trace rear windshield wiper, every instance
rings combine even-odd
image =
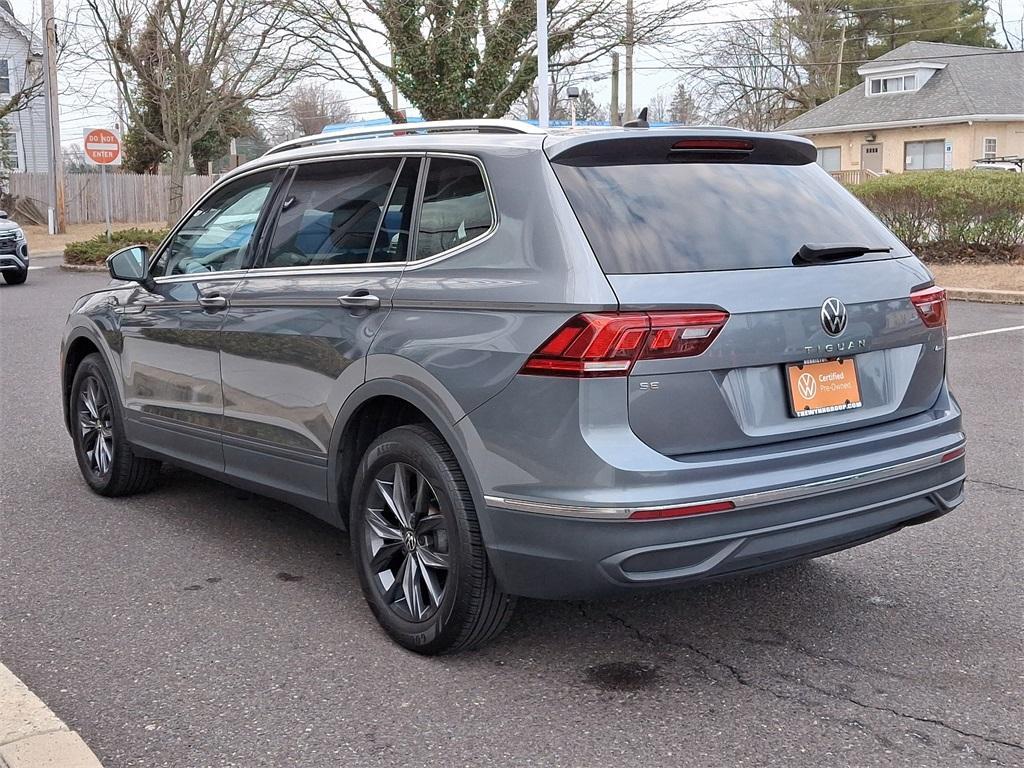
[[[793,259],[793,263],[797,265],[806,264],[817,264],[859,257],[869,253],[888,253],[892,251],[891,247],[880,246],[876,247],[845,243],[837,244],[803,244]]]

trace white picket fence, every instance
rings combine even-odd
[[[169,176],[119,173],[110,172],[108,176],[111,198],[111,218],[113,222],[128,223],[160,222],[168,219],[168,198]],[[71,224],[104,222],[104,213],[100,173],[66,173],[65,180],[66,222]],[[10,177],[10,192],[13,197],[30,199],[39,211],[45,212],[48,206],[50,184],[48,174],[34,173],[13,173]],[[216,176],[185,176],[183,188],[183,203],[186,208],[198,199],[216,180]]]

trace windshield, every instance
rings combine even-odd
[[[845,243],[892,249],[890,253],[872,253],[843,262],[876,260],[910,255],[908,249],[861,204],[816,164],[790,165],[722,163],[668,163],[604,166],[573,166],[553,163],[553,168],[606,274],[687,272],[793,266],[793,258],[803,244]]]

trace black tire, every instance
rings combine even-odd
[[[18,271],[12,270],[4,270],[3,275],[5,282],[10,285],[18,285],[26,282],[28,275],[28,269]]]
[[[137,457],[125,437],[123,416],[107,366],[97,352],[83,358],[76,370],[69,396],[69,412],[76,457],[83,477],[89,486],[100,495],[113,497],[130,495],[151,489],[155,483],[160,467],[160,461]],[[101,440],[107,448],[100,449]]]
[[[360,462],[354,482],[350,520],[353,556],[366,600],[381,626],[400,646],[424,655],[451,653],[478,647],[498,635],[507,624],[515,607],[515,598],[501,592],[488,563],[471,494],[451,449],[435,431],[419,424],[393,428],[373,442]],[[380,478],[393,477],[389,492],[397,499],[398,471],[406,474],[401,486],[409,488],[407,510],[414,521],[405,527],[382,495],[388,483]],[[405,568],[413,571],[411,587],[421,597],[411,600],[405,594]],[[379,534],[382,525],[391,525],[386,539]],[[386,552],[396,541],[400,542],[391,556]],[[391,589],[385,586],[389,573],[394,583]],[[427,501],[420,504],[420,488]]]

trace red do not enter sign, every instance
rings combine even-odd
[[[121,141],[119,136],[115,131],[100,128],[87,130],[85,134],[84,151],[87,158],[91,163],[102,165],[120,164],[121,158]]]

